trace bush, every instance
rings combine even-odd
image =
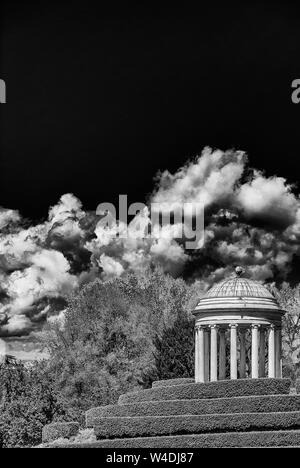
[[[163,387],[167,386],[180,385],[187,383],[194,383],[196,379],[192,378],[173,378],[175,379],[170,379],[154,381],[152,384],[152,388]]]
[[[99,418],[94,429],[97,439],[108,438],[137,437],[182,434],[194,434],[214,432],[225,432],[232,431],[237,432],[241,431],[270,430],[297,429],[300,424],[300,412],[262,413],[225,414],[166,416],[161,417],[157,416],[130,418]]]
[[[0,445],[2,448],[19,447],[29,447],[41,443],[42,439],[42,430],[43,426],[53,421],[63,419],[67,419],[72,417],[66,404],[61,398],[61,395],[57,391],[54,379],[46,372],[46,367],[44,363],[38,363],[29,366],[25,366],[21,363],[17,362],[3,364],[0,368],[0,395],[1,399],[0,414]]]
[[[164,448],[181,448],[189,448],[193,449],[198,448],[220,448],[271,447],[295,447],[300,446],[300,430],[293,431],[266,431],[238,433],[239,432],[217,433],[201,434],[149,437],[145,437],[103,440],[87,444],[76,444],[60,445],[61,448],[86,448],[127,448],[131,449],[136,448]]]
[[[119,396],[119,404],[126,404],[147,401],[169,400],[176,399],[184,399],[219,398],[240,396],[261,395],[288,394],[291,383],[289,379],[240,379],[236,380],[230,380],[202,383],[196,383],[154,388],[145,390],[138,392],[134,392]]]
[[[70,439],[71,437],[75,437],[79,431],[79,423],[75,422],[63,422],[59,423],[54,423],[44,426],[42,433],[42,439],[43,443],[51,442],[60,438]]]
[[[106,417],[130,417],[153,416],[165,416],[191,414],[191,415],[232,413],[275,412],[300,411],[300,396],[296,395],[267,395],[263,396],[251,396],[227,398],[209,399],[173,400],[155,401],[139,403],[133,403],[129,405],[114,405],[92,408],[86,412],[86,423],[87,427],[93,427],[97,422],[99,418]]]

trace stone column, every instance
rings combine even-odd
[[[265,333],[265,329],[263,328],[261,328],[260,332],[260,336],[259,355],[259,377],[261,378],[265,377]]]
[[[252,328],[252,337],[251,358],[251,374],[252,378],[258,378],[258,359],[259,343],[258,336],[259,332],[258,329],[258,325],[253,324],[251,328]]]
[[[217,343],[218,329],[216,325],[212,325],[210,328],[211,332],[211,345],[210,347],[211,353],[210,360],[211,358],[210,365],[210,380],[212,381],[216,381],[217,379]]]
[[[220,329],[219,334],[219,380],[225,380],[226,376],[226,346],[225,333],[225,329]]]
[[[204,381],[207,382],[209,381],[209,373],[210,359],[210,355],[209,351],[210,347],[210,335],[209,330],[206,329],[204,332]]]
[[[280,378],[282,377],[281,368],[281,329],[279,326],[275,331],[275,374],[276,378]]]
[[[195,381],[198,382],[199,380],[199,334],[198,327],[195,327]]]
[[[240,378],[246,378],[246,341],[245,337],[246,333],[246,330],[242,328],[239,333],[240,341]]]
[[[233,379],[237,379],[237,326],[236,324],[232,324],[231,326],[230,324],[230,378]]]
[[[275,376],[275,334],[274,325],[271,325],[269,330],[268,347],[268,377],[270,378],[274,378]]]
[[[203,327],[200,327],[198,331],[199,335],[198,342],[199,340],[199,373],[198,371],[199,377],[199,382],[204,382],[205,380],[205,356],[204,337],[204,331]]]

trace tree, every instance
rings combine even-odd
[[[284,376],[292,378],[294,380],[300,375],[300,362],[299,364],[300,357],[300,285],[293,287],[284,282],[280,288],[273,287],[272,291],[278,301],[281,308],[288,312],[283,316],[283,331],[282,336],[283,358],[283,370]]]
[[[54,381],[49,374],[45,372],[45,363],[37,363],[27,366],[17,361],[7,361],[0,365],[0,394],[1,398],[0,413],[0,447],[4,448],[15,447],[28,447],[41,443],[43,426],[51,422],[56,421],[61,419],[68,420],[72,419],[72,414],[69,413],[66,403],[62,400],[60,395],[56,390],[56,386]]]
[[[192,377],[194,376],[194,322],[183,316],[179,316],[176,320],[171,328],[165,328],[161,336],[161,337],[157,335],[154,341],[155,349],[154,353],[155,361],[155,370],[152,377],[158,380],[165,379]]]
[[[154,341],[161,338],[168,329],[172,329],[177,320],[187,320],[191,317],[188,310],[191,288],[181,279],[175,279],[163,273],[161,269],[156,269],[137,274],[131,273],[123,277],[104,282],[98,280],[88,284],[70,298],[63,327],[58,324],[51,325],[46,336],[46,343],[50,353],[50,368],[61,390],[81,419],[85,410],[92,406],[114,403],[122,393],[150,385],[155,374],[156,359]]]

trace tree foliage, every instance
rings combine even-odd
[[[279,288],[273,288],[272,291],[279,303],[282,309],[286,311],[286,313],[283,318],[283,332],[282,337],[283,359],[283,370],[284,376],[292,378],[294,381],[300,374],[300,295],[300,285],[293,287],[286,283],[285,283]]]
[[[57,392],[55,383],[50,375],[44,371],[45,367],[44,363],[37,363],[27,366],[19,362],[13,361],[7,361],[0,365],[0,448],[19,447],[27,447],[41,443],[41,432],[44,425],[56,420],[65,419],[70,419],[72,416],[69,411],[67,403],[63,401],[60,394]]]
[[[154,341],[155,349],[154,353],[155,361],[155,366],[153,376],[156,380],[167,379],[190,377],[194,376],[194,321],[188,319],[187,317],[179,316],[171,328],[165,328],[161,336],[156,336]]]
[[[92,406],[115,403],[121,393],[150,385],[156,373],[157,357],[155,344],[172,329],[178,320],[188,320],[189,314],[188,308],[192,289],[181,279],[175,279],[158,269],[137,275],[133,273],[104,283],[98,280],[85,286],[80,292],[70,298],[63,328],[57,323],[50,327],[46,336],[46,340],[50,355],[50,366],[60,390],[69,401],[80,419],[84,411]],[[179,341],[177,347],[182,346],[182,335],[178,334],[175,339]]]

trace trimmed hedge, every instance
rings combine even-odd
[[[224,398],[218,399],[158,401],[140,403],[125,405],[111,405],[93,408],[86,412],[86,427],[93,427],[97,422],[98,418],[105,417],[122,417],[153,416],[161,416],[184,415],[189,414],[194,415],[211,414],[238,413],[279,412],[300,411],[300,395],[271,395],[269,396],[260,396],[242,397]]]
[[[79,431],[79,423],[75,422],[61,422],[59,423],[52,423],[47,425],[43,427],[42,434],[42,439],[43,443],[51,442],[57,439],[62,438],[68,439],[77,435]]]
[[[155,388],[164,386],[183,385],[181,384],[195,383],[195,380],[192,378],[179,378],[175,379],[170,379],[154,381],[152,384],[152,388]]]
[[[205,434],[153,437],[128,438],[122,439],[104,439],[96,442],[83,444],[62,444],[56,447],[63,448],[156,448],[189,448],[193,449],[198,448],[227,448],[250,447],[293,447],[300,446],[300,430],[290,431],[264,431],[258,432],[230,433]]]
[[[300,412],[289,412],[287,413],[248,413],[224,414],[220,415],[216,414],[200,416],[189,415],[181,416],[145,417],[135,418],[98,418],[94,431],[97,439],[110,438],[137,437],[154,436],[178,434],[194,434],[214,432],[241,432],[261,430],[275,430],[296,429],[300,428]]]
[[[126,404],[147,401],[181,399],[222,398],[226,397],[277,394],[289,394],[290,384],[290,379],[238,379],[236,380],[227,380],[204,383],[196,383],[155,388],[124,394],[119,397],[119,404]]]

